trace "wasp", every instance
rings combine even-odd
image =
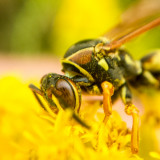
[[[92,39],[81,41],[77,43],[70,47],[66,53],[61,61],[63,68],[64,75],[60,75],[55,73],[49,73],[42,77],[41,82],[41,88],[39,89],[35,86],[31,84],[29,86],[33,92],[42,107],[46,110],[45,106],[43,104],[39,99],[38,95],[40,95],[47,101],[50,108],[54,110],[57,108],[57,113],[59,109],[69,109],[73,110],[73,118],[85,127],[88,128],[90,127],[80,119],[78,115],[81,105],[81,91],[91,94],[99,95],[103,95],[103,108],[105,116],[104,117],[103,123],[106,124],[109,118],[112,113],[112,100],[117,95],[121,95],[121,97],[125,106],[125,110],[126,114],[131,115],[133,119],[132,131],[131,138],[131,148],[133,153],[137,153],[139,148],[138,149],[139,133],[138,134],[139,126],[139,111],[132,101],[132,94],[130,89],[130,85],[134,87],[139,85],[150,86],[157,88],[160,88],[160,52],[151,53],[136,62],[127,51],[123,48],[121,46],[132,39],[145,32],[159,25],[160,25],[160,16],[151,21],[146,23],[135,29],[131,30],[127,33],[123,34],[119,37],[108,39],[109,35],[113,35],[114,30],[117,35],[117,27],[124,29],[121,25],[117,26],[109,32],[104,36],[97,39]],[[129,24],[128,26],[132,24],[132,22]]]

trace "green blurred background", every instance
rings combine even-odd
[[[140,0],[83,0],[28,0],[0,0],[0,54],[48,54],[57,55],[62,57],[67,48],[76,42],[80,40],[91,38],[95,38],[103,34],[107,30],[111,28],[120,21],[120,16],[124,11],[127,8],[135,3]],[[160,47],[159,39],[160,35],[160,28],[158,27],[127,44],[127,49],[137,58],[138,58],[145,54],[149,50]]]

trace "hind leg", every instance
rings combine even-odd
[[[160,72],[160,62],[159,64],[160,60],[160,50],[155,50],[155,51],[147,55],[141,59],[141,61],[143,69],[149,71],[153,73],[154,72]]]
[[[159,88],[160,87],[159,83],[160,85],[160,50],[157,50],[149,54],[141,59],[142,67],[144,71],[143,73],[143,77],[146,81],[149,84],[157,88]]]

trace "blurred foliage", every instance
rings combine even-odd
[[[126,0],[122,1],[118,0],[86,0],[88,1],[81,0],[77,0],[73,1],[69,0],[49,0],[45,1],[39,0],[31,1],[33,0],[24,1],[26,0],[4,0],[6,1],[0,0],[0,51],[10,53],[8,52],[15,53],[52,53],[62,56],[68,47],[80,40],[85,39],[92,38],[96,38],[100,36],[120,21],[120,17],[124,10],[139,0]],[[160,34],[160,28],[150,31],[139,38],[134,40],[127,45],[128,50],[138,58],[145,54],[149,50],[152,48],[158,48],[159,46],[158,38],[157,34]],[[139,44],[139,47],[136,45]]]
[[[1,0],[0,3],[0,38],[0,50],[2,51],[19,52],[35,52],[50,51],[52,46],[51,41],[52,38],[51,35],[53,29],[54,21],[59,5],[61,1],[51,0],[45,0],[47,1],[39,0],[33,0],[35,1],[30,0],[24,1],[26,0],[13,0],[15,1],[9,0],[5,1]]]
[[[133,4],[139,1],[140,0],[133,0],[135,1],[131,0],[123,0],[123,3],[121,0],[117,0],[118,6],[122,9],[120,10],[125,10],[126,9]]]

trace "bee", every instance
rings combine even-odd
[[[127,19],[117,26],[102,37],[95,39],[84,40],[75,44],[68,49],[61,61],[63,68],[64,75],[60,75],[55,73],[49,73],[42,77],[41,82],[41,88],[39,89],[32,84],[29,85],[40,105],[46,110],[46,108],[37,95],[41,95],[48,103],[49,107],[54,111],[57,107],[56,113],[60,109],[69,109],[73,111],[72,114],[73,118],[85,127],[90,128],[78,115],[81,105],[81,91],[97,95],[103,95],[103,108],[105,116],[104,117],[103,123],[106,124],[112,112],[112,100],[117,95],[121,95],[121,97],[125,106],[125,110],[126,114],[131,115],[133,120],[131,139],[131,149],[133,153],[137,153],[139,148],[138,146],[139,136],[138,129],[139,131],[139,111],[132,101],[132,94],[129,86],[151,86],[155,88],[160,88],[160,52],[156,52],[148,55],[137,61],[135,61],[127,51],[123,48],[121,46],[139,35],[159,25],[160,25],[160,16],[155,18],[152,14],[153,19],[149,21],[145,19],[145,21],[143,16],[137,17],[133,20]],[[134,28],[132,24],[138,24],[136,23],[141,20],[138,27]],[[132,9],[126,13],[133,17]],[[127,30],[123,25],[124,23],[127,28]],[[121,31],[125,31],[125,34]],[[134,7],[134,9],[138,7]]]

